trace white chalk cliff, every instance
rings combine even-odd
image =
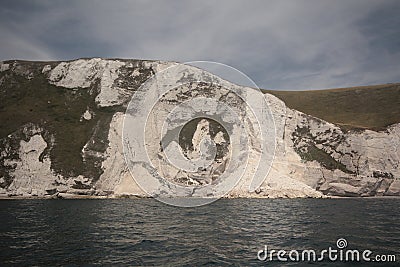
[[[4,105],[2,116],[8,116],[17,110],[13,103],[19,101],[21,109],[32,111],[18,117],[8,125],[2,125],[4,136],[0,136],[0,196],[40,197],[45,196],[70,197],[87,197],[149,196],[137,184],[131,175],[125,160],[122,140],[125,111],[130,100],[137,90],[151,75],[177,63],[155,61],[117,60],[93,58],[62,62],[32,62],[8,61],[0,65],[0,86],[2,93],[11,99]],[[226,197],[289,197],[360,196],[400,196],[400,124],[394,124],[381,131],[364,130],[360,131],[345,131],[336,125],[289,108],[278,98],[269,94],[264,94],[276,126],[275,155],[270,170],[262,185],[251,193],[248,188],[249,181],[241,180]],[[213,140],[222,148],[227,141],[222,131],[211,134],[208,122],[200,119],[188,144],[193,150],[185,152],[188,157],[197,158],[202,139]],[[175,181],[185,184],[200,184],[204,181],[174,169],[164,167],[164,175]],[[213,181],[213,176],[223,172],[228,159],[223,155],[214,163],[209,183]],[[29,87],[29,93],[19,97],[17,90],[23,90]],[[173,100],[160,107],[173,107]],[[21,99],[30,96],[30,102]],[[37,94],[47,93],[43,95],[34,95],[37,87]],[[59,124],[66,128],[60,129]]]

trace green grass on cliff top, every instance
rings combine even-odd
[[[286,91],[264,90],[264,92],[274,95],[284,101],[288,107],[339,125],[345,129],[355,129],[353,128],[364,129],[381,130],[390,125],[400,122],[400,83],[390,84],[334,89],[299,91]]]

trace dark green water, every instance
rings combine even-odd
[[[194,208],[185,208],[171,207],[152,199],[124,200],[0,200],[0,266],[14,265],[19,266],[32,265],[43,266],[117,265],[196,266],[216,266],[235,265],[239,266],[262,265],[282,265],[278,262],[262,262],[257,260],[257,252],[265,246],[276,249],[311,249],[320,250],[336,246],[337,238],[345,238],[348,242],[348,247],[361,250],[368,249],[375,253],[395,254],[398,264],[400,259],[400,199],[308,199],[288,200],[248,199],[220,200],[210,205]],[[346,265],[346,263],[324,261],[312,265]],[[301,262],[286,265],[303,265],[307,263]]]

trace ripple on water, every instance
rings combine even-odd
[[[194,208],[184,208],[172,207],[150,199],[126,200],[36,200],[0,201],[0,237],[0,265],[10,264],[43,265],[81,265],[94,264],[115,265],[150,265],[191,266],[257,265],[257,251],[267,245],[271,248],[280,249],[324,249],[330,246],[334,247],[338,238],[345,237],[352,248],[368,249],[382,253],[397,253],[400,246],[400,199],[321,199],[296,199],[292,200],[246,199],[220,200],[210,205]]]

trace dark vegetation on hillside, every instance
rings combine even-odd
[[[66,177],[72,176],[85,175],[89,177],[99,177],[101,171],[99,158],[88,158],[86,162],[82,161],[82,148],[94,134],[97,138],[90,148],[98,152],[104,152],[108,144],[107,140],[108,128],[114,111],[106,109],[97,109],[94,99],[97,93],[93,90],[79,88],[73,89],[67,89],[49,84],[45,76],[40,71],[45,64],[39,64],[30,63],[24,71],[33,71],[32,79],[27,79],[22,73],[7,71],[0,74],[6,81],[1,85],[0,94],[1,101],[0,108],[0,139],[5,138],[27,124],[32,123],[41,127],[48,133],[46,143],[51,144],[54,138],[54,146],[47,150],[47,156],[51,158],[52,169]],[[96,113],[91,121],[81,120],[81,116],[88,108]]]
[[[48,145],[44,152],[43,157],[50,157],[52,170],[66,177],[74,177],[81,175],[92,178],[95,182],[102,173],[101,164],[103,160],[101,156],[108,146],[108,133],[112,117],[116,111],[125,112],[125,106],[101,107],[96,106],[95,98],[99,92],[99,81],[95,82],[90,88],[77,88],[71,89],[50,85],[46,77],[42,72],[43,67],[49,63],[53,68],[60,62],[32,62],[18,61],[17,67],[12,70],[0,72],[0,126],[0,151],[6,150],[6,138],[20,138],[28,142],[29,137],[21,131],[21,127],[32,128],[32,124],[44,129],[41,133]],[[85,120],[81,118],[85,110],[90,110],[93,115],[91,120]],[[0,171],[8,169],[3,159],[0,155]],[[146,76],[135,82],[141,84],[152,74],[147,72]],[[87,144],[85,149],[89,151],[83,160],[82,149]],[[134,88],[126,87],[132,90],[136,90],[137,86],[133,84]],[[131,62],[140,64],[140,61],[131,60]],[[14,60],[6,63],[12,64]],[[131,85],[132,81],[126,81]],[[19,149],[16,143],[15,149]]]
[[[338,124],[345,129],[352,129],[356,128],[378,130],[382,130],[389,125],[400,122],[400,83],[392,84],[334,89],[302,91],[283,91],[265,90],[265,92],[272,94],[284,101],[289,107],[330,122]]]

